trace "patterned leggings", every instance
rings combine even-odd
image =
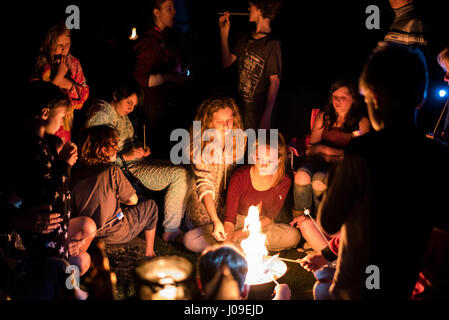
[[[131,173],[142,182],[142,184],[150,190],[159,191],[166,190],[164,201],[164,213],[163,226],[165,232],[173,232],[179,229],[185,211],[189,188],[189,175],[186,169],[180,166],[174,166],[168,161],[149,159],[131,161],[127,163],[128,168]]]

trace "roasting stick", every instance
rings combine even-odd
[[[309,217],[315,225],[325,241],[329,246],[329,242],[328,240],[323,233],[320,228],[314,220],[310,215],[310,211],[309,209],[305,209],[304,212],[305,215],[309,216]]]
[[[274,274],[271,276],[273,276],[273,280],[276,285],[279,286],[280,284],[276,279]]]
[[[102,227],[98,229],[94,232],[90,234],[81,240],[80,241],[84,242],[86,240],[97,233],[97,232],[102,230],[103,229],[107,226],[111,224],[116,220],[118,219],[119,220],[123,219],[124,215],[123,212],[120,212],[116,214],[116,216],[107,222]]]
[[[247,13],[243,13],[233,12],[229,12],[230,15],[243,16],[248,16],[251,14]],[[225,12],[219,12],[216,14],[221,15],[225,14]]]
[[[298,264],[300,263],[296,260],[291,259],[283,258],[278,257],[278,255],[274,256],[266,256],[266,258],[277,259],[283,261],[295,263],[299,263]]]
[[[145,130],[146,128],[144,123],[143,128],[143,141],[144,151],[146,147],[146,130]]]

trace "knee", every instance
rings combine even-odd
[[[329,292],[330,290],[331,283],[317,281],[314,286],[313,288],[313,292],[314,300],[332,300],[332,299]]]
[[[313,190],[320,192],[322,192],[326,190],[327,188],[326,184],[323,182],[319,180],[315,180],[313,181],[312,182],[312,186]]]
[[[184,236],[183,241],[184,247],[193,252],[200,253],[204,251],[204,250],[207,246],[205,242],[206,241],[202,241],[202,238],[196,229],[195,229],[188,231]]]
[[[300,185],[307,185],[311,183],[311,179],[310,175],[303,171],[298,170],[295,175],[295,184]]]
[[[90,255],[86,252],[81,252],[80,254],[74,257],[69,258],[69,263],[72,265],[76,265],[79,269],[79,275],[81,276],[85,274],[89,269],[91,264],[91,259]]]
[[[290,246],[288,247],[296,247],[300,241],[301,239],[301,234],[298,229],[291,227],[289,229],[289,235],[288,239],[290,240],[288,245]]]
[[[89,217],[83,217],[82,226],[82,232],[86,234],[91,234],[97,231],[97,227],[95,221]]]
[[[267,249],[270,251],[280,251],[295,247],[296,247],[301,239],[301,235],[299,231],[295,228],[282,224],[278,224],[267,230],[266,229],[266,234],[267,238],[266,243]]]
[[[90,255],[86,252],[82,252],[84,253],[81,253],[82,258],[81,262],[80,275],[84,275],[89,269],[91,264],[91,259]]]
[[[175,179],[178,183],[187,185],[189,177],[188,171],[185,168],[181,167],[177,167],[175,173]]]

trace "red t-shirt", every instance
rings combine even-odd
[[[239,169],[232,175],[228,189],[226,201],[226,208],[224,220],[235,224],[237,214],[243,215],[247,216],[249,207],[257,205],[260,202],[262,202],[262,211],[259,215],[273,219],[279,214],[283,206],[292,181],[286,174],[279,184],[265,191],[257,191],[253,186],[251,181],[250,172],[251,166],[244,166]]]

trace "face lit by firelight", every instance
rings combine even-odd
[[[257,148],[257,152],[255,160],[255,167],[258,173],[263,176],[274,175],[277,171],[280,160],[278,156],[278,150],[266,145],[264,146],[260,146]]]

